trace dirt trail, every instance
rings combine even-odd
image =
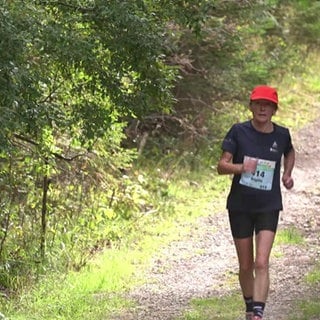
[[[185,239],[173,243],[162,252],[153,262],[152,267],[146,277],[147,283],[131,292],[128,296],[138,303],[136,307],[129,310],[120,315],[116,315],[111,319],[124,320],[174,320],[188,308],[189,302],[192,298],[219,297],[238,289],[237,276],[237,262],[228,224],[227,215],[224,211],[208,217],[200,219],[190,234]],[[292,191],[283,190],[284,207],[279,224],[279,229],[291,226],[299,228],[305,237],[306,243],[302,246],[278,246],[273,249],[274,254],[271,259],[271,286],[265,314],[265,320],[287,320],[292,306],[297,299],[313,296],[320,296],[320,286],[312,289],[307,286],[303,279],[306,274],[320,258],[320,218],[319,214],[320,194],[320,119],[300,131],[293,137],[297,155],[297,163],[294,171],[295,187]],[[218,318],[207,319],[214,320]]]

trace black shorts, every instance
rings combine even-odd
[[[268,230],[276,232],[278,224],[279,216],[279,211],[263,212],[253,212],[233,211],[229,211],[229,220],[232,234],[233,238],[245,238],[253,236],[254,231],[257,235],[261,230]]]

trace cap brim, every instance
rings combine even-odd
[[[251,101],[258,100],[265,100],[270,101],[276,104],[278,104],[278,101],[274,100],[274,99],[261,96],[256,96],[253,98],[251,98]]]

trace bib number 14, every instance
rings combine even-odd
[[[256,169],[254,173],[246,172],[247,173],[242,173],[240,181],[240,184],[244,185],[251,188],[263,190],[271,190],[272,186],[273,179],[275,167],[275,161],[271,161],[262,159],[258,159],[257,161],[257,165]]]

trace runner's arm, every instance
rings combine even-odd
[[[236,164],[232,163],[233,156],[230,152],[224,151],[221,156],[220,160],[219,160],[217,168],[218,174],[240,174],[244,172],[244,169],[243,164]]]
[[[282,181],[284,185],[287,189],[291,189],[293,186],[294,182],[292,177],[291,177],[295,162],[295,150],[292,148],[289,152],[284,158],[284,163],[283,161],[284,167],[284,169],[282,177]]]

